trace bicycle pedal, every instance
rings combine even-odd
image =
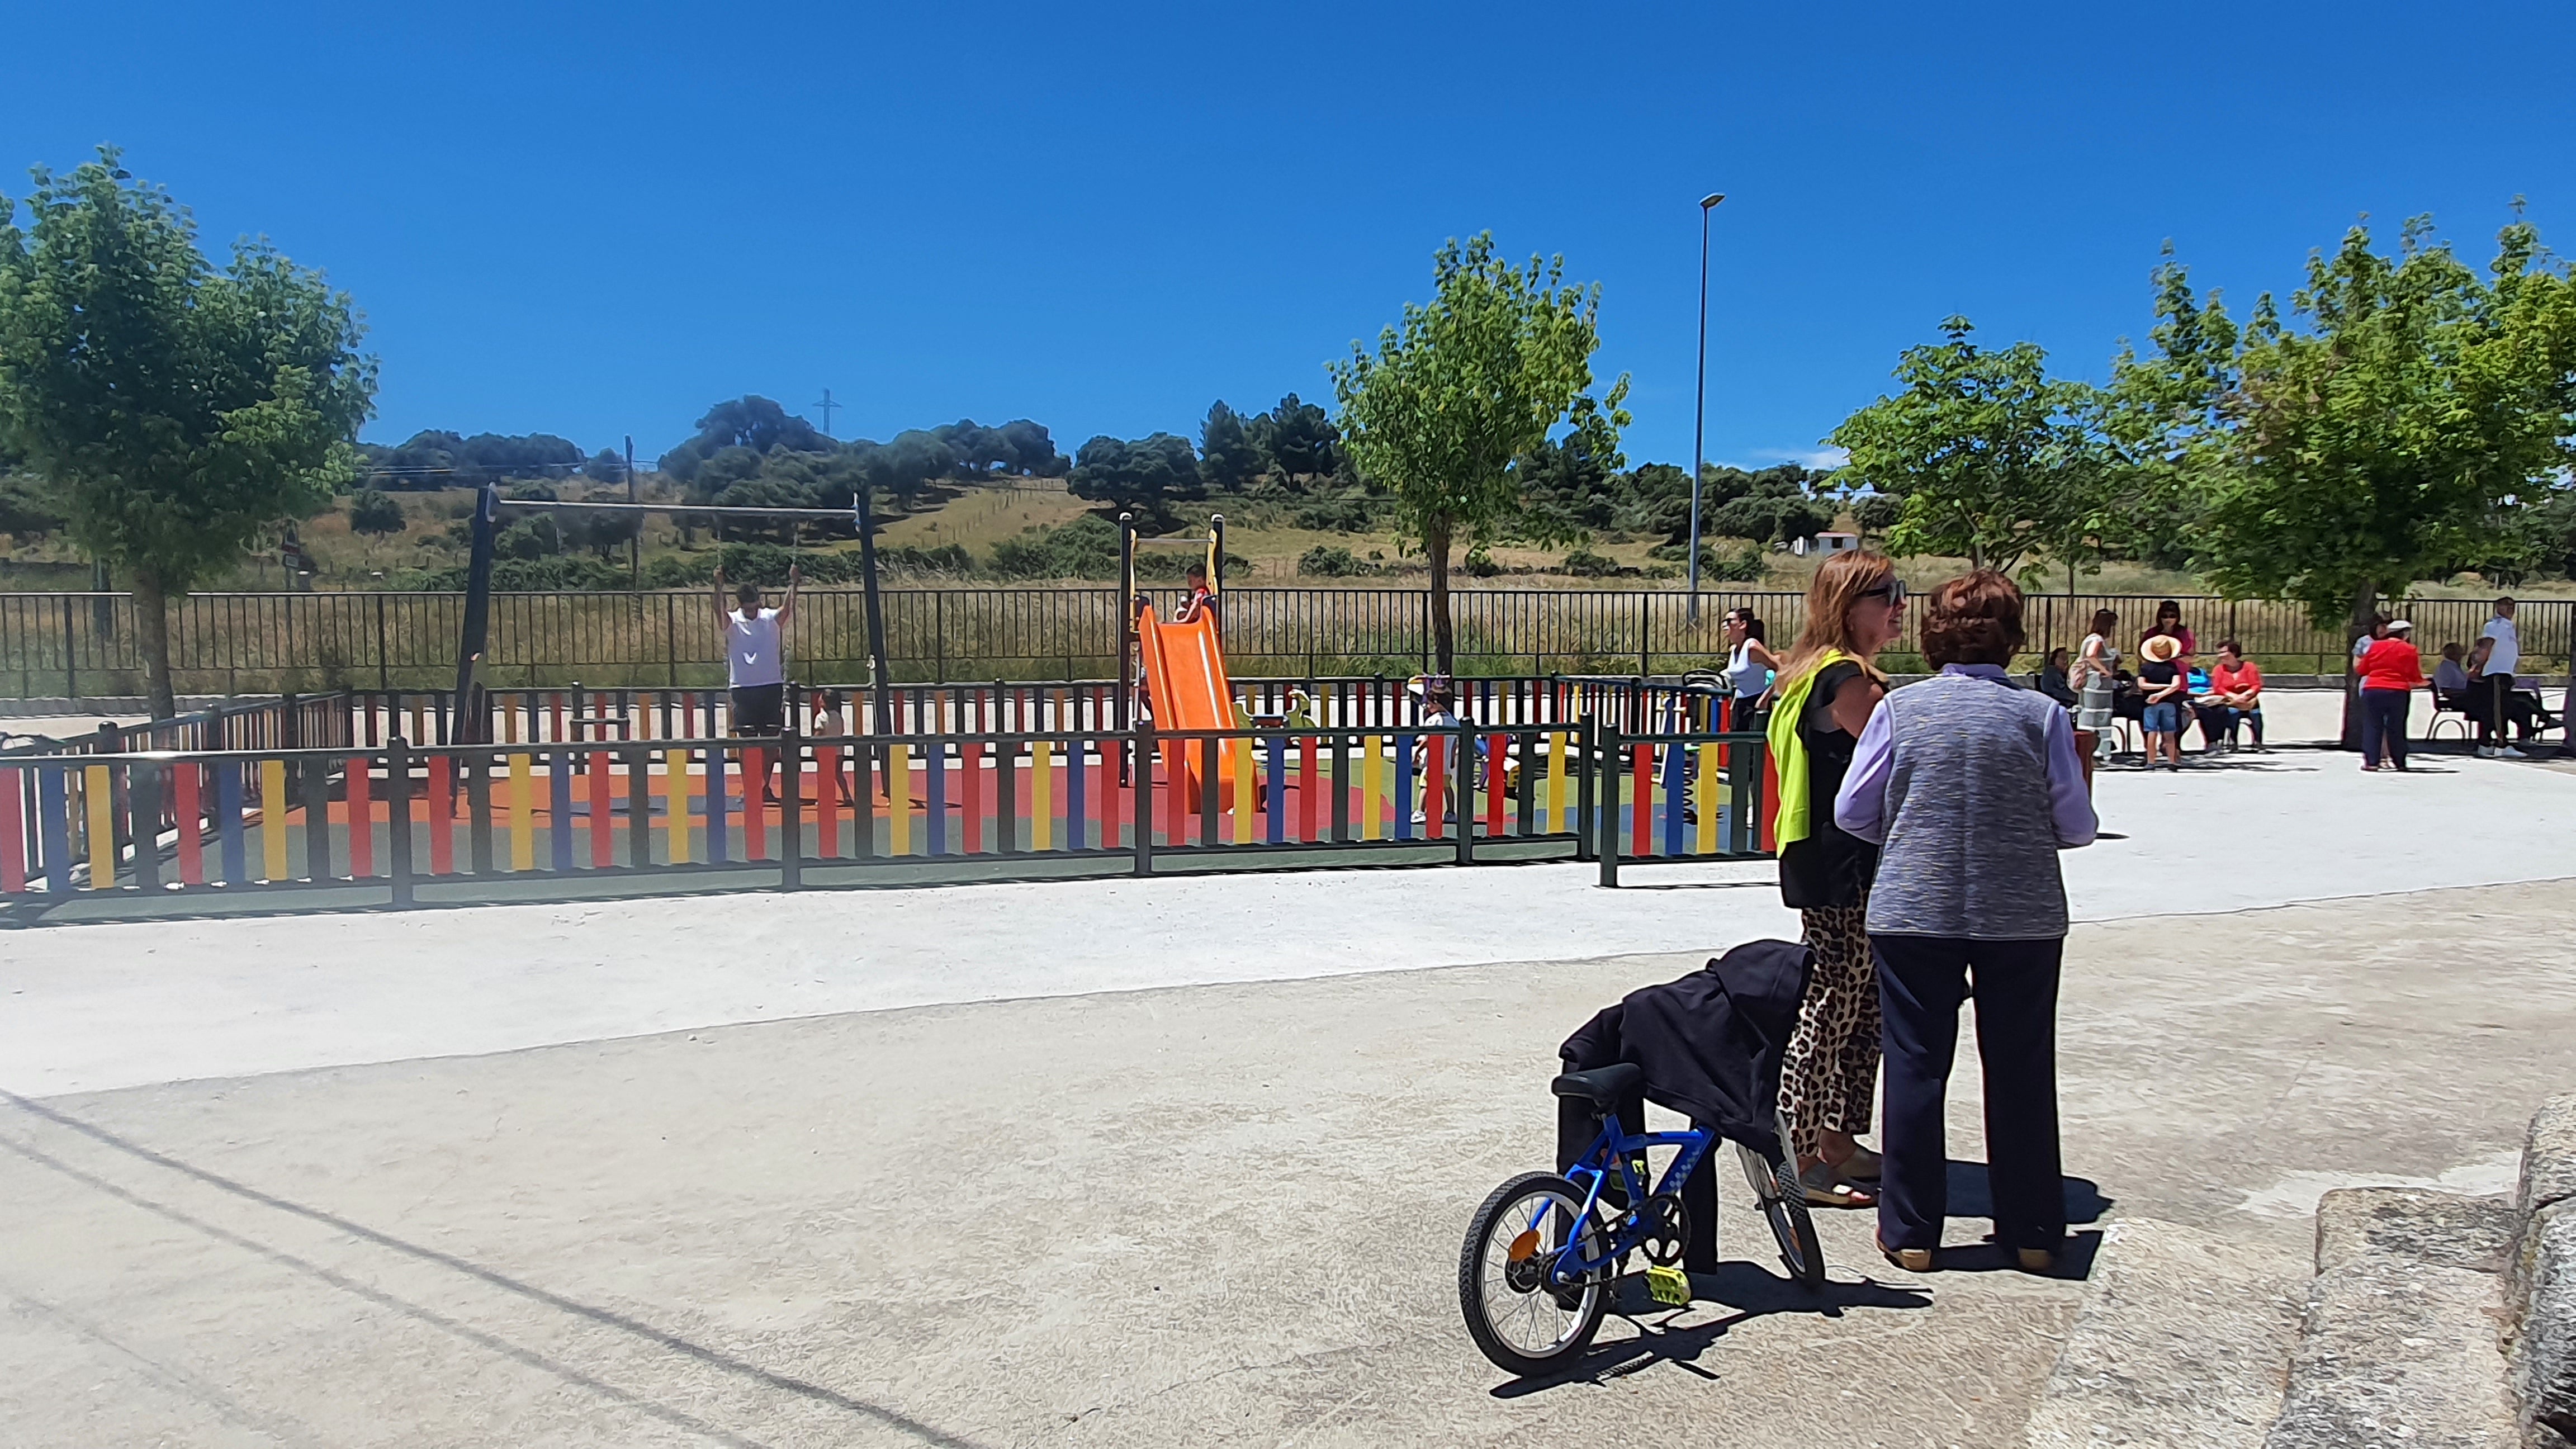
[[[1656,1301],[1669,1306],[1687,1307],[1693,1299],[1687,1273],[1679,1268],[1656,1266],[1649,1266],[1644,1273],[1649,1295]]]

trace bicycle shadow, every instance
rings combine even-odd
[[[1615,1299],[1609,1311],[1637,1328],[1637,1337],[1598,1345],[1556,1372],[1506,1381],[1488,1392],[1496,1399],[1515,1399],[1573,1383],[1598,1383],[1668,1363],[1713,1381],[1719,1377],[1695,1361],[1740,1323],[1781,1313],[1805,1312],[1836,1319],[1850,1308],[1920,1309],[1932,1306],[1928,1291],[1883,1284],[1865,1277],[1854,1282],[1830,1281],[1814,1291],[1748,1261],[1729,1261],[1712,1273],[1690,1274],[1694,1306],[1712,1303],[1735,1310],[1711,1321],[1675,1327],[1649,1321],[1644,1315],[1688,1311],[1646,1301],[1641,1283]]]

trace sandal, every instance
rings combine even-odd
[[[1839,1179],[1851,1184],[1870,1185],[1880,1182],[1882,1174],[1882,1159],[1879,1153],[1864,1146],[1855,1146],[1854,1153],[1837,1168]]]
[[[1933,1250],[1922,1248],[1891,1249],[1873,1233],[1873,1243],[1889,1263],[1903,1271],[1914,1273],[1930,1273],[1933,1269]]]
[[[1811,1207],[1846,1208],[1870,1208],[1876,1205],[1875,1195],[1867,1190],[1841,1180],[1834,1165],[1819,1162],[1799,1172],[1799,1180],[1805,1203]]]

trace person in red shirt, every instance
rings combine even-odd
[[[2200,702],[2215,712],[2229,750],[2236,749],[2240,725],[2250,728],[2254,749],[2264,753],[2261,695],[2264,680],[2258,665],[2243,657],[2240,643],[2230,638],[2219,643],[2217,661],[2209,675],[2210,692],[2200,697]]]
[[[2406,771],[2408,716],[2412,691],[2427,687],[2418,651],[2411,641],[2411,624],[2405,620],[2391,620],[2386,633],[2362,655],[2359,667],[2364,771],[2377,771],[2384,754],[2396,770]]]

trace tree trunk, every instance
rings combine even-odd
[[[1453,671],[1454,643],[1448,577],[1451,543],[1451,525],[1447,519],[1433,519],[1424,529],[1424,544],[1429,567],[1429,586],[1437,674],[1450,677]]]
[[[156,570],[140,566],[133,571],[132,590],[138,645],[146,666],[148,696],[153,720],[173,719],[177,714],[170,660],[166,593]]]
[[[2344,696],[2340,736],[2342,748],[2358,750],[2361,744],[2360,686],[2358,664],[2350,647],[2369,632],[2372,618],[2377,611],[2380,590],[2375,581],[2366,581],[2356,586],[2348,622]]]

